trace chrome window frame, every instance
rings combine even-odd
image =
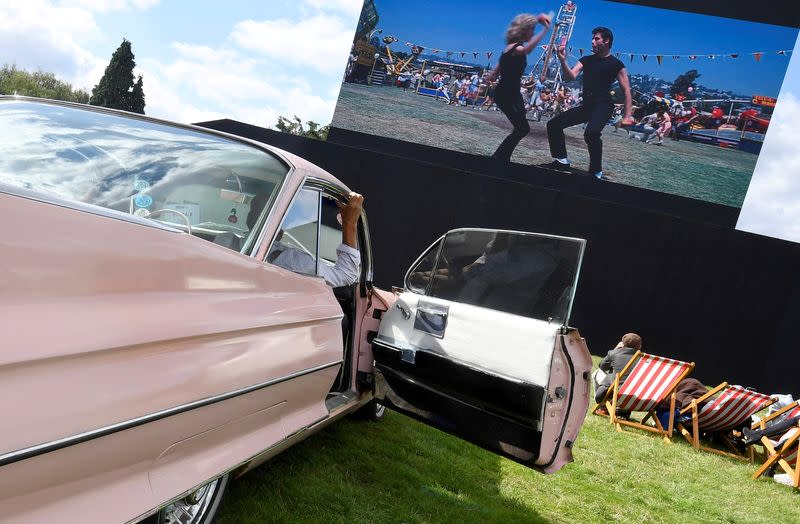
[[[300,192],[304,189],[311,189],[320,192],[320,197],[325,194],[335,197],[342,203],[346,203],[349,192],[344,186],[337,185],[327,180],[317,177],[306,175],[299,184],[281,219],[281,224],[285,219],[287,214],[295,202]],[[363,209],[360,216],[364,238],[363,245],[359,245],[363,279],[359,276],[359,282],[363,284],[373,281],[372,253],[368,223],[365,211]],[[321,224],[321,213],[318,213],[318,230],[317,264],[319,264],[319,224]],[[268,246],[271,246],[275,242],[280,226],[273,233]],[[316,275],[305,275],[312,277]],[[317,275],[318,278],[323,278]]]

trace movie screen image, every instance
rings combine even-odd
[[[332,127],[534,166],[541,166],[567,176],[585,177],[603,183],[618,183],[740,208],[765,138],[798,33],[796,28],[599,0],[549,2],[442,0],[433,4],[417,0],[365,0],[333,119]]]

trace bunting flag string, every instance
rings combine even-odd
[[[673,60],[677,61],[685,57],[691,60],[696,60],[701,57],[711,60],[716,60],[719,56],[723,59],[736,59],[743,55],[751,55],[757,63],[765,56],[773,52],[760,51],[727,53],[705,53],[683,54],[659,54],[623,51],[614,53],[617,58],[627,55],[632,64],[638,54],[641,58],[642,62],[647,62],[649,56],[655,56],[658,64],[662,66],[664,57],[671,56]],[[436,48],[430,48],[426,46],[421,46],[405,40],[404,44],[412,49],[417,47],[430,49],[431,54],[437,55],[444,52],[449,60],[455,55],[465,58],[470,53],[476,61],[479,55],[485,54],[488,60],[492,58],[494,51],[461,51],[443,50]],[[778,50],[774,52],[780,56],[787,56],[792,53],[792,50]],[[577,48],[580,57],[583,57],[587,48]],[[545,44],[539,46],[542,50],[547,51],[550,45]]]

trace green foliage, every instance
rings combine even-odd
[[[673,83],[670,89],[670,94],[673,96],[680,94],[687,96],[687,98],[692,98],[691,94],[688,90],[689,87],[696,87],[695,82],[701,75],[698,71],[693,69],[686,72],[678,76]]]
[[[291,134],[319,140],[326,140],[330,129],[330,124],[324,126],[312,121],[307,121],[304,125],[300,118],[295,115],[291,120],[279,115],[275,128],[280,131]]]
[[[20,69],[15,66],[6,64],[0,70],[0,94],[28,96],[41,98],[83,103],[89,103],[89,93],[81,89],[76,90],[68,83],[60,80],[52,73],[40,71],[30,72]]]
[[[220,524],[277,523],[463,524],[606,523],[755,523],[800,522],[797,493],[768,479],[754,481],[749,478],[756,466],[693,449],[681,436],[668,445],[657,436],[631,430],[620,433],[603,417],[589,415],[573,450],[576,460],[554,475],[543,475],[391,411],[380,424],[342,419],[232,484],[227,501],[223,503]]]
[[[89,104],[144,114],[145,98],[143,87],[143,80],[141,74],[136,81],[133,72],[135,65],[134,55],[132,51],[131,44],[126,38],[122,42],[113,55],[100,81],[93,89]]]

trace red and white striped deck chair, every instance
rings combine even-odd
[[[767,458],[764,463],[753,475],[753,479],[758,478],[777,463],[790,477],[794,488],[800,488],[800,469],[797,465],[798,451],[800,436],[800,424],[788,430],[777,440],[772,440],[767,437],[762,437],[760,442],[764,447],[767,453]],[[796,401],[765,418],[753,426],[753,429],[759,428],[763,430],[768,422],[786,413],[787,418],[800,416],[800,404]]]
[[[660,434],[668,440],[672,434],[674,426],[675,398],[674,392],[679,382],[693,370],[695,364],[644,353],[637,352],[620,374],[617,375],[611,388],[611,402],[605,402],[612,424],[616,425],[618,431],[622,431],[622,426],[629,426]],[[668,427],[664,428],[655,415],[657,405],[669,398],[671,407]],[[628,412],[645,412],[640,422],[630,419],[621,418],[616,414],[618,410]],[[635,361],[633,369],[623,384],[619,384],[619,379]],[[654,426],[647,424],[648,419],[652,419]]]
[[[691,414],[692,432],[688,431],[685,426],[679,423],[678,428],[683,436],[696,448],[739,459],[747,459],[731,441],[732,431],[750,423],[750,417],[776,401],[767,395],[753,391],[737,385],[729,385],[724,382],[699,398],[692,400],[690,405],[680,411],[680,415]],[[700,433],[715,433],[731,451],[727,452],[702,445],[700,439]],[[749,457],[752,461],[752,452]]]

